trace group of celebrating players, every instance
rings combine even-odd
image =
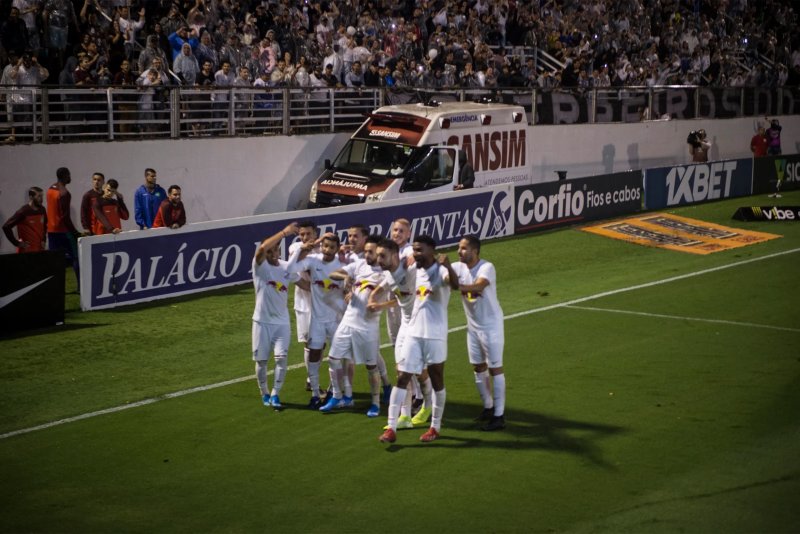
[[[439,437],[446,398],[443,367],[447,358],[447,312],[451,289],[460,292],[467,319],[467,351],[484,409],[477,418],[487,431],[504,429],[505,379],[502,366],[504,341],[503,314],[496,295],[496,273],[493,264],[480,258],[480,239],[467,235],[458,242],[459,261],[451,264],[446,254],[437,254],[435,240],[424,234],[411,239],[410,222],[400,218],[392,223],[390,238],[369,234],[365,226],[356,224],[348,229],[346,245],[332,232],[318,237],[314,222],[289,223],[281,232],[263,240],[255,252],[252,269],[256,298],[252,330],[253,359],[263,404],[281,410],[280,393],[285,379],[290,335],[288,290],[291,283],[295,285],[294,306],[298,341],[305,345],[304,358],[308,376],[307,388],[312,392],[308,407],[326,413],[354,406],[352,385],[355,364],[366,365],[372,401],[365,415],[378,418],[381,402],[388,405],[388,422],[379,438],[383,443],[395,443],[397,429],[431,424],[419,440],[430,443]],[[398,380],[392,388],[384,360],[379,352],[381,311],[387,310],[387,325],[394,348]],[[327,344],[330,385],[326,391],[320,389],[320,371],[323,350]],[[288,260],[281,260],[280,247],[283,238],[299,236],[290,246]],[[275,358],[273,388],[268,385],[268,362],[272,353]],[[423,400],[417,412],[412,414],[414,398]]]

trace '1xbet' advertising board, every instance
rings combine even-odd
[[[628,172],[520,186],[515,189],[516,222],[515,233],[535,232],[596,219],[634,213],[641,210],[642,187],[642,171],[630,171]]]
[[[645,173],[645,208],[649,210],[742,196],[750,195],[752,186],[752,159],[743,159],[719,161],[649,169]]]
[[[320,234],[327,232],[337,233],[343,242],[348,228],[354,224],[363,224],[373,233],[388,236],[392,221],[399,218],[409,219],[413,236],[428,234],[441,246],[454,245],[463,235],[474,234],[485,240],[513,234],[513,189],[511,184],[462,192],[455,192],[381,203],[268,215],[188,225],[178,230],[159,229],[83,238],[78,242],[81,272],[81,305],[84,310],[108,308],[197,292],[249,282],[252,278],[251,263],[256,246],[265,238],[278,232],[291,222],[310,219],[315,223]],[[281,252],[285,259],[289,244],[296,238],[290,236],[281,242]]]

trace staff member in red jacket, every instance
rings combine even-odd
[[[43,189],[33,186],[28,191],[29,201],[3,224],[3,231],[11,243],[16,246],[18,253],[36,252],[45,250],[47,219],[46,211],[43,205]],[[13,232],[13,227],[17,227],[17,237]]]
[[[127,220],[129,217],[129,212],[124,202],[122,195],[117,192],[118,182],[114,179],[110,179],[103,186],[103,196],[96,201],[93,207],[94,219],[93,234],[98,235],[110,233],[121,233],[121,220]]]
[[[184,206],[181,200],[181,188],[176,185],[171,185],[168,190],[168,196],[160,205],[155,217],[152,228],[166,227],[176,229],[186,224],[186,215]]]

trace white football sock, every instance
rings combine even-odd
[[[268,360],[257,360],[255,363],[255,370],[256,376],[259,386],[260,391],[262,396],[269,394],[268,377]]]
[[[494,408],[494,416],[500,416],[504,415],[504,411],[506,391],[506,383],[504,374],[501,374],[492,376],[493,386]]]
[[[379,352],[377,360],[377,368],[379,372],[382,385],[388,385],[392,383],[389,380],[387,368],[385,361],[381,354]]]
[[[442,390],[433,392],[433,404],[431,426],[438,431],[440,430],[446,399],[446,390],[443,388]]]
[[[397,430],[397,420],[401,405],[403,404],[406,396],[406,389],[395,387],[392,388],[388,410],[388,424],[393,430]]]
[[[338,378],[341,373],[342,363],[342,359],[332,358],[329,356],[328,362],[329,366],[329,373],[332,391],[335,399],[342,399],[342,390],[341,390]]]
[[[423,401],[423,407],[431,410],[432,404],[432,391],[433,393],[432,383],[430,377],[425,378],[427,379],[420,383],[422,393]]]
[[[414,397],[418,398],[422,398],[422,393],[418,377],[415,375],[413,375],[410,382],[409,386],[412,392]]]
[[[490,390],[489,381],[490,379],[488,370],[479,373],[477,372],[474,373],[476,386],[485,409],[489,409],[493,407],[492,396]]]
[[[286,355],[275,356],[275,362],[274,381],[272,395],[279,395],[280,392],[283,386],[288,366]]]
[[[320,362],[314,362],[308,361],[307,364],[308,372],[308,376],[311,387],[312,395],[315,397],[319,395],[319,374]]]
[[[413,397],[411,393],[412,386],[409,384],[406,389],[406,394],[405,399],[400,409],[400,415],[402,416],[411,417],[412,411],[412,407]]]
[[[368,376],[370,388],[372,403],[379,406],[380,404],[381,383],[381,379],[379,369],[376,367],[372,369],[368,369]]]

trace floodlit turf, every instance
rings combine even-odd
[[[411,531],[434,532],[793,532],[800,523],[800,328],[798,271],[800,223],[743,223],[729,219],[737,206],[767,201],[753,198],[682,208],[674,213],[731,226],[782,234],[783,239],[704,257],[637,246],[569,229],[484,244],[483,256],[497,264],[499,297],[507,315],[518,314],[506,321],[507,430],[487,435],[471,420],[481,411],[466,355],[463,329],[450,334],[446,377],[448,399],[441,439],[428,445],[417,441],[424,429],[402,430],[393,446],[377,442],[386,418],[368,419],[365,375],[357,369],[357,409],[326,415],[305,411],[304,371],[291,370],[281,398],[287,408],[280,414],[261,405],[254,379],[122,411],[0,439],[0,531],[131,532],[196,531],[336,532]],[[245,287],[111,311],[80,313],[75,295],[68,295],[67,327],[0,340],[0,434],[190,388],[242,377],[253,372],[249,354],[252,288]],[[738,263],[732,267],[623,292],[614,291]],[[451,302],[450,327],[464,325],[463,313],[455,296]],[[614,294],[565,306],[559,305],[605,292]],[[800,193],[790,193],[781,203],[800,205]],[[290,365],[301,362],[299,347],[292,347]],[[792,250],[763,261],[749,261]]]

